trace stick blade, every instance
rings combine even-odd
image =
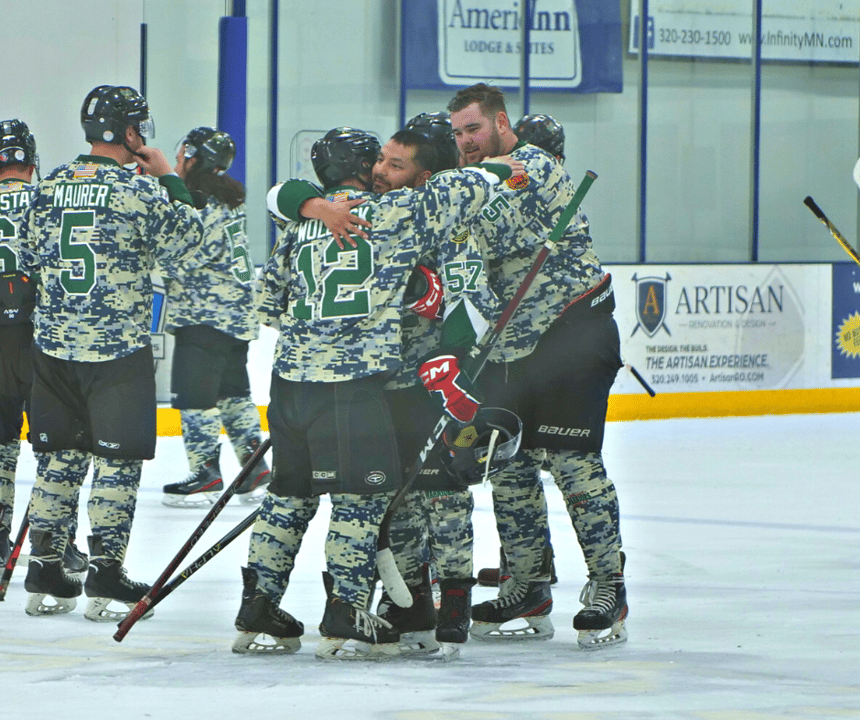
[[[814,213],[819,220],[823,221],[827,220],[823,212],[811,197],[812,196],[807,196],[803,201],[806,206]]]
[[[392,551],[387,547],[377,553],[377,568],[383,585],[392,600],[399,606],[403,608],[407,608],[411,606],[413,601],[412,596],[408,588],[405,584],[396,566]]]

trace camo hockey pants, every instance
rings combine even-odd
[[[17,462],[20,450],[20,440],[14,440],[5,444],[0,444],[0,532],[11,534],[12,521],[15,493],[15,481]]]
[[[327,569],[334,579],[334,595],[351,605],[364,608],[369,601],[374,581],[376,562],[376,548],[379,526],[392,494],[359,495],[355,494],[331,494],[332,508],[325,548]],[[259,516],[254,525],[249,545],[248,567],[256,571],[259,589],[279,605],[286,590],[304,535],[319,506],[319,497],[303,498],[289,496],[281,497],[268,492],[261,505]]]
[[[471,490],[433,491],[416,491],[408,493],[405,501],[395,514],[390,529],[391,548],[399,571],[408,587],[420,586],[422,580],[421,571],[423,563],[431,561],[435,576],[438,580],[471,578],[473,573],[473,543],[474,539],[471,515],[474,507],[474,500]]]
[[[191,474],[193,474],[209,461],[219,457],[219,437],[223,426],[241,466],[253,451],[253,442],[261,440],[259,411],[250,396],[219,399],[215,408],[203,410],[180,410],[183,440]]]
[[[46,453],[37,453],[37,475],[30,502],[30,530],[39,530],[51,533],[53,550],[62,556],[67,537],[74,532],[78,510],[79,494],[92,460],[93,470],[92,485],[87,507],[92,534],[101,538],[105,557],[123,562],[127,550],[134,514],[143,460],[125,460],[92,456],[79,450],[60,450]]]
[[[507,558],[509,571],[517,579],[524,580],[538,577],[541,569],[542,552],[548,541],[549,533],[546,500],[540,475],[542,466],[549,470],[561,492],[587,566],[589,578],[598,578],[621,573],[619,515],[617,492],[605,470],[600,453],[553,450],[529,450],[520,452],[514,462],[492,478],[494,507],[501,544]]]

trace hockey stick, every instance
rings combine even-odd
[[[656,393],[651,386],[647,383],[642,375],[629,363],[625,363],[625,366],[631,373],[649,395],[649,396],[654,397]]]
[[[187,566],[174,578],[162,586],[161,590],[154,597],[148,607],[147,612],[159,604],[178,587],[224,549],[228,545],[253,525],[259,514],[259,507],[227,533],[196,560]]]
[[[839,231],[827,217],[810,196],[804,198],[804,202],[818,219],[825,225],[836,240],[858,265],[860,265],[860,255]]]
[[[530,269],[490,332],[477,344],[478,352],[464,362],[464,373],[474,381],[483,369],[489,356],[544,263],[579,208],[583,199],[597,176],[594,172],[588,170],[570,202],[564,210],[549,237],[539,251]],[[398,570],[390,546],[390,527],[395,512],[403,503],[407,494],[417,478],[428,456],[442,435],[450,418],[443,414],[433,429],[417,460],[410,468],[406,481],[392,499],[381,521],[377,543],[377,568],[382,582],[391,599],[400,607],[409,607],[412,603],[412,597]]]
[[[144,596],[118,625],[118,631],[113,635],[114,641],[121,642],[131,628],[151,607],[170,577],[232,497],[238,487],[248,476],[256,465],[260,461],[271,446],[271,437],[264,439],[256,450],[248,460],[234,480],[226,489],[176,555]]]
[[[4,601],[6,593],[23,546],[24,541],[29,527],[29,512],[27,511],[24,516],[9,557],[6,562],[0,582],[0,601]]]

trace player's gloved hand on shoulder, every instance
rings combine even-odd
[[[419,368],[419,376],[424,386],[433,397],[441,399],[443,409],[454,419],[464,423],[470,422],[474,417],[480,404],[475,397],[471,381],[465,373],[460,369],[458,357],[454,354],[441,354],[423,361]]]
[[[444,296],[441,280],[435,271],[424,265],[419,264],[413,270],[407,285],[404,296],[405,307],[416,314],[432,320],[441,319]]]

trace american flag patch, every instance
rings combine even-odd
[[[98,166],[94,164],[88,164],[80,167],[75,170],[73,174],[74,179],[90,178],[95,177]]]

